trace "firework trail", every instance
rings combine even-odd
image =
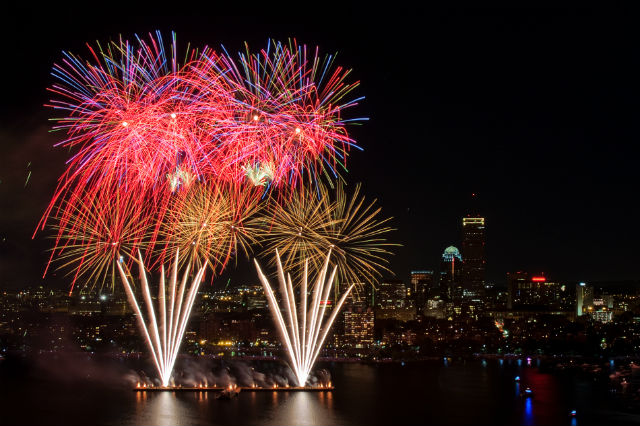
[[[147,309],[148,315],[146,323],[128,277],[130,273],[126,272],[122,261],[116,263],[130,304],[133,308],[147,345],[150,351],[164,387],[168,386],[179,349],[194,302],[205,271],[205,264],[198,271],[190,286],[186,284],[189,277],[189,265],[185,270],[182,280],[178,284],[178,250],[173,265],[168,287],[165,284],[164,265],[161,269],[161,276],[158,291],[158,311],[156,315],[142,257],[138,252],[138,260],[141,286],[144,300],[143,304]]]
[[[311,301],[308,303],[308,262],[305,261],[300,290],[300,301],[296,303],[293,284],[289,273],[286,279],[278,251],[276,249],[276,259],[281,300],[280,304],[267,278],[260,268],[258,262],[254,259],[255,265],[269,303],[268,304],[275,322],[285,344],[291,367],[296,377],[299,387],[305,386],[307,380],[331,327],[343,304],[353,287],[353,284],[344,293],[334,308],[328,319],[324,322],[325,310],[337,268],[335,266],[327,280],[327,274],[331,250],[327,255],[323,267],[318,273],[316,284],[312,289]],[[286,313],[283,317],[282,310]]]

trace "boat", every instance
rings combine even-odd
[[[237,397],[241,390],[241,389],[235,386],[230,386],[217,393],[216,395],[216,399],[232,399],[236,397]]]
[[[530,387],[528,387],[523,391],[521,392],[521,396],[527,398],[531,397],[533,396],[533,392]]]

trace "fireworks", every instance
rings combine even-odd
[[[287,267],[300,268],[304,258],[324,277],[316,283],[308,321],[305,314],[301,324],[290,322],[292,335],[284,335],[295,356],[294,368],[302,386],[335,316],[322,328],[319,300],[325,300],[334,277],[324,282],[330,256],[320,268],[325,253],[333,248],[338,279],[351,283],[358,277],[369,281],[382,266],[386,243],[380,236],[388,231],[372,203],[366,207],[356,193],[350,201],[339,190],[333,202],[323,189],[318,197],[302,184],[307,180],[320,188],[319,177],[337,178],[352,147],[358,148],[346,129],[348,124],[361,120],[343,116],[362,99],[348,99],[359,82],[348,82],[350,71],[334,65],[335,55],[322,56],[293,40],[286,44],[270,41],[265,49],[252,53],[248,49],[236,57],[210,49],[178,51],[175,34],[167,44],[159,32],[131,42],[122,38],[104,45],[88,46],[88,60],[64,51],[63,61],[54,65],[52,74],[58,81],[50,88],[53,98],[48,105],[58,112],[53,130],[66,132],[66,138],[57,144],[73,153],[37,229],[44,229],[47,219],[54,218],[55,242],[50,259],[73,271],[74,282],[104,283],[118,271],[164,385],[168,383],[184,330],[206,267],[218,274],[240,251],[248,255],[267,233],[269,247],[282,247]],[[129,267],[138,262],[144,302],[149,313],[145,322],[129,278]],[[156,318],[145,270],[145,263],[161,269]],[[288,295],[289,321],[296,317],[291,283],[286,291],[282,266],[278,257],[283,295]],[[266,218],[261,219],[263,200],[273,188],[288,196],[272,200]],[[165,287],[164,261],[175,252],[168,291]],[[199,270],[190,287],[186,286],[190,269]],[[186,270],[178,289],[177,269]],[[306,289],[301,303],[307,311]],[[304,289],[308,264],[304,264]],[[266,289],[269,285],[260,271]]]
[[[212,270],[223,269],[232,256],[240,251],[248,255],[251,247],[258,240],[260,231],[255,223],[261,207],[259,201],[262,193],[244,185],[228,185],[198,184],[182,195],[174,198],[169,206],[159,239],[168,247],[177,246],[181,252],[180,264],[193,262],[198,265],[211,262]]]
[[[158,291],[158,317],[154,308],[143,260],[140,252],[138,256],[139,270],[144,302],[147,309],[149,326],[146,325],[145,320],[128,278],[129,274],[125,271],[122,261],[116,263],[130,304],[133,308],[148,346],[151,352],[163,386],[168,386],[179,349],[196,296],[205,271],[205,264],[198,270],[190,286],[187,285],[189,274],[189,265],[184,273],[182,281],[178,284],[178,261],[179,255],[177,251],[173,265],[168,290],[165,285],[164,265],[161,269],[161,276]]]
[[[60,235],[65,232],[64,224],[78,207],[68,201],[82,199],[91,202],[103,188],[116,186],[123,191],[137,191],[141,186],[148,194],[138,199],[145,204],[149,195],[160,210],[166,208],[172,195],[198,181],[210,183],[229,182],[237,184],[248,181],[257,186],[296,186],[305,173],[314,180],[324,172],[337,177],[337,167],[345,162],[350,146],[356,146],[344,126],[357,119],[343,119],[343,111],[357,104],[359,100],[342,101],[359,84],[346,82],[349,72],[339,67],[332,68],[334,56],[320,57],[317,51],[309,58],[306,46],[291,42],[288,46],[274,42],[258,54],[241,54],[237,60],[208,48],[199,53],[188,50],[180,61],[175,35],[167,47],[159,34],[132,43],[122,38],[105,46],[88,47],[90,55],[89,61],[65,52],[63,61],[55,65],[52,74],[59,81],[49,90],[55,95],[48,105],[63,115],[55,120],[54,130],[66,131],[67,137],[57,145],[75,150],[40,224],[41,229],[50,215],[61,218]],[[162,214],[143,218],[145,222],[162,220]]]
[[[58,230],[56,238],[56,248],[52,249],[51,258],[56,260],[60,268],[71,269],[74,274],[71,291],[78,279],[92,286],[98,283],[103,284],[111,277],[111,285],[113,289],[115,276],[115,265],[122,257],[144,247],[146,231],[144,221],[146,215],[145,208],[138,203],[133,194],[115,191],[112,196],[108,192],[99,194],[96,198],[86,200],[76,199],[74,194],[64,201],[69,207],[68,215],[57,218],[54,228]]]
[[[300,182],[305,174],[315,179],[325,167],[330,175],[336,177],[339,168],[344,168],[349,149],[357,146],[346,130],[345,124],[365,119],[347,119],[342,116],[344,111],[358,104],[361,98],[344,102],[345,98],[358,86],[359,82],[347,82],[350,71],[339,67],[333,67],[334,55],[320,56],[317,47],[311,54],[305,45],[298,45],[294,39],[287,44],[270,41],[266,49],[253,54],[246,45],[246,52],[238,54],[237,61],[227,54],[219,55],[209,50],[205,51],[199,69],[201,75],[223,76],[233,92],[236,123],[231,130],[232,134],[220,140],[219,150],[222,154],[221,173],[240,179],[257,170],[274,185],[295,185]]]
[[[319,269],[325,253],[330,249],[335,253],[334,262],[338,267],[337,278],[340,283],[360,285],[364,283],[373,283],[382,270],[387,270],[385,256],[392,254],[387,248],[396,245],[386,242],[384,236],[393,229],[386,225],[391,218],[378,219],[381,209],[375,205],[376,200],[366,204],[364,196],[360,196],[360,185],[356,186],[351,197],[346,193],[342,185],[337,186],[334,197],[327,189],[320,187],[317,192],[310,188],[301,188],[288,197],[278,201],[273,201],[265,218],[265,253],[273,252],[276,248],[280,250],[285,268],[301,271],[304,262],[309,261],[314,269]]]
[[[344,302],[352,289],[352,284],[336,304],[329,318],[324,322],[325,310],[337,268],[336,266],[327,280],[327,274],[331,252],[329,251],[323,266],[319,271],[316,283],[312,290],[311,301],[308,305],[308,262],[305,261],[300,290],[300,301],[296,304],[293,285],[290,274],[286,279],[278,251],[276,249],[276,259],[282,306],[278,303],[274,292],[256,260],[254,260],[261,282],[268,299],[268,304],[275,322],[284,342],[289,356],[291,367],[297,379],[297,386],[305,386],[308,377],[331,327]],[[284,308],[285,316],[280,312]]]

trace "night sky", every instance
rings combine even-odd
[[[159,16],[120,10],[113,4],[98,13],[56,10],[34,18],[28,10],[8,12],[0,29],[2,36],[2,88],[0,98],[0,286],[14,288],[35,284],[68,285],[69,281],[53,275],[41,280],[50,244],[41,232],[34,241],[30,238],[63,169],[68,152],[51,146],[63,136],[46,132],[54,112],[42,106],[49,99],[45,88],[54,82],[48,73],[63,49],[86,56],[84,43],[153,31],[176,31],[180,46],[224,45],[230,52],[240,50],[245,39],[257,51],[270,38],[284,40],[291,36],[326,53],[338,52],[338,64],[353,68],[353,78],[362,81],[357,93],[367,97],[356,113],[371,120],[351,132],[365,151],[354,151],[350,157],[348,183],[362,182],[369,197],[377,199],[398,230],[389,238],[401,244],[390,264],[398,276],[407,280],[410,269],[438,269],[442,251],[449,245],[460,246],[461,217],[474,208],[487,218],[487,280],[503,284],[507,271],[543,272],[552,279],[583,281],[639,279],[640,212],[637,203],[640,81],[640,28],[635,10],[556,9],[477,9],[377,11],[363,12],[360,8],[332,10],[325,17],[316,11],[274,15],[271,9],[245,16],[193,10],[194,15]],[[471,194],[477,193],[477,203],[472,205]]]

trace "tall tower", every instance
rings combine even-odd
[[[462,218],[462,243],[463,273],[463,287],[465,295],[469,297],[481,297],[484,295],[485,273],[486,262],[485,257],[485,217],[469,216]]]
[[[442,260],[440,274],[440,285],[441,291],[447,295],[450,300],[460,300],[462,297],[461,266],[463,262],[459,250],[453,246],[448,246],[445,250],[442,256]]]
[[[422,309],[427,298],[434,289],[434,271],[430,270],[413,270],[411,273],[411,285],[412,297],[415,303],[415,306],[420,310]]]
[[[583,282],[581,282],[576,285],[576,312],[577,316],[581,316],[588,310],[589,306],[593,306],[593,286],[587,284]]]

